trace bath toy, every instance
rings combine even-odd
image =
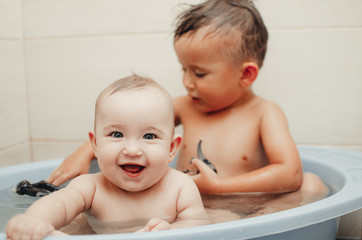
[[[204,155],[202,151],[201,144],[202,144],[202,140],[200,140],[198,144],[197,150],[198,158],[201,160],[207,165],[216,173],[217,173],[217,171],[215,167]]]
[[[55,191],[59,190],[59,187],[58,187],[43,180],[32,184],[28,181],[27,180],[23,180],[17,184],[16,189],[16,193],[18,193],[20,195],[39,196],[43,196],[47,195],[52,192]]]
[[[209,166],[215,173],[217,173],[217,169],[216,168],[205,156],[202,151],[201,144],[202,144],[202,140],[200,140],[197,147],[197,151],[198,159],[202,160],[205,164]],[[199,173],[198,169],[196,173],[195,173],[187,169],[183,171],[184,173],[197,174]],[[192,161],[193,157],[191,160]]]

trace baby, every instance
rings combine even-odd
[[[90,132],[89,135],[101,172],[94,174],[85,174],[74,179],[65,188],[40,199],[28,208],[24,214],[17,215],[10,220],[6,229],[8,239],[40,239],[69,223],[78,215],[84,211],[87,215],[104,222],[120,222],[135,219],[149,219],[148,223],[138,231],[153,231],[204,224],[208,222],[208,217],[203,206],[199,192],[195,184],[190,177],[178,171],[168,167],[168,163],[172,161],[181,143],[181,136],[174,136],[174,124],[173,101],[169,93],[152,80],[134,75],[116,81],[102,91],[96,102],[94,132]]]

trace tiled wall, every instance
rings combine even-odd
[[[93,107],[98,92],[109,83],[132,72],[145,74],[160,82],[175,96],[183,94],[180,67],[172,47],[172,35],[173,21],[182,6],[178,3],[200,1],[166,0],[11,0],[0,0],[0,166],[67,156],[81,143],[87,139],[87,133],[93,124]],[[293,136],[298,144],[330,145],[362,150],[362,7],[362,1],[358,0],[259,0],[257,4],[271,35],[266,60],[254,87],[256,93],[280,104],[287,115]]]

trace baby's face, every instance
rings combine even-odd
[[[190,36],[186,34],[175,41],[174,47],[183,71],[183,83],[190,97],[197,108],[203,112],[211,112],[218,111],[233,105],[240,99],[240,79],[242,75],[241,66],[235,64],[225,52],[225,47],[219,36],[207,35],[207,30],[199,29],[194,35]]]
[[[104,98],[101,103],[96,119],[95,140],[95,153],[98,160],[101,171],[112,183],[125,190],[130,191],[141,191],[150,187],[160,180],[166,172],[170,158],[170,147],[173,136],[173,118],[170,106],[163,94],[160,90],[151,88],[127,90],[118,92]]]

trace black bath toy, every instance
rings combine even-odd
[[[59,187],[58,187],[43,180],[36,183],[31,184],[29,181],[25,180],[24,180],[20,182],[19,182],[16,187],[16,193],[20,195],[36,196],[40,196],[41,197],[47,195],[52,192],[55,191],[59,190]]]
[[[197,154],[199,159],[201,160],[207,165],[216,173],[217,173],[217,171],[215,167],[204,155],[202,151],[201,144],[202,144],[202,140],[200,140],[197,147]],[[183,173],[193,173],[189,170],[187,169],[183,171],[185,172]],[[196,174],[200,173],[199,172],[198,170]]]

